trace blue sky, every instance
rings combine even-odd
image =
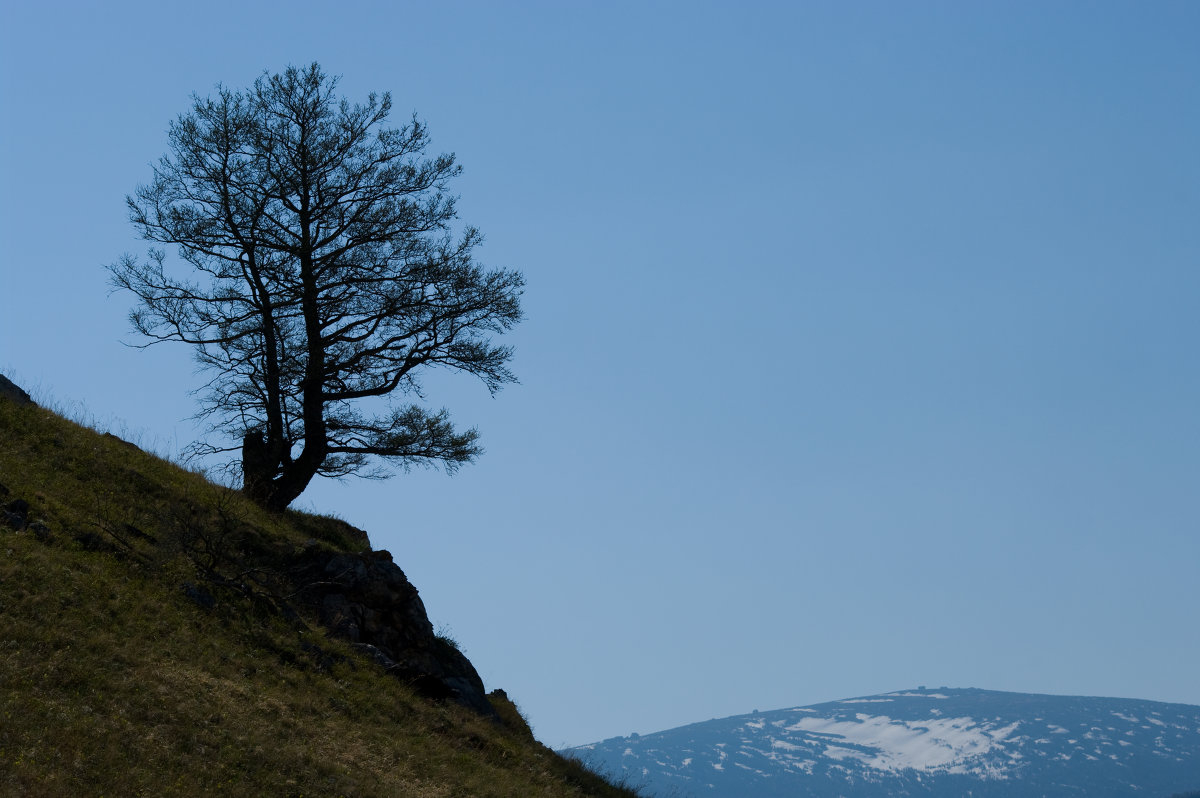
[[[527,321],[511,336],[520,383],[490,399],[482,385],[450,375],[430,379],[430,400],[481,431],[487,455],[452,478],[437,472],[312,487],[299,504],[363,526],[419,586],[433,620],[459,639],[489,686],[508,690],[549,745],[576,744],[748,711],[804,704],[925,684],[1199,702],[1200,505],[1200,54],[1196,3],[623,3],[196,3],[8,4],[0,28],[0,285],[0,369],[43,396],[167,452],[192,440],[193,389],[202,384],[186,347],[127,348],[129,296],[109,295],[104,265],[141,248],[122,203],[166,148],[166,124],[219,82],[243,88],[264,71],[318,60],[351,99],[390,90],[399,125],[414,111],[430,125],[434,149],[458,154],[461,217],[486,233],[481,261],[525,272]]]

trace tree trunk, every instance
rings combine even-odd
[[[243,492],[260,505],[265,505],[269,495],[276,470],[275,464],[271,462],[270,450],[262,434],[255,429],[246,433],[243,438],[242,455]]]
[[[268,443],[259,431],[250,431],[243,438],[242,468],[243,474],[243,492],[257,504],[272,511],[282,511],[303,492],[317,472],[310,459],[301,458],[294,462],[286,463],[277,455],[282,445]]]
[[[285,466],[279,477],[271,482],[269,492],[260,504],[271,511],[282,512],[296,499],[301,495],[317,472],[316,467],[304,467],[299,461]]]

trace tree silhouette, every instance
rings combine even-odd
[[[393,393],[423,399],[420,377],[437,366],[474,375],[493,393],[516,379],[507,366],[513,351],[492,341],[519,322],[522,278],[517,271],[484,269],[471,259],[482,237],[472,226],[454,234],[455,197],[446,193],[449,180],[461,172],[452,154],[426,158],[428,131],[416,118],[399,129],[384,127],[392,104],[388,93],[354,105],[334,94],[338,83],[315,64],[261,77],[249,91],[231,91],[218,85],[215,97],[193,97],[192,108],[169,126],[169,152],[154,167],[152,181],[127,198],[131,222],[152,245],[144,261],[127,255],[109,267],[114,285],[134,293],[139,301],[129,316],[135,329],[155,342],[180,341],[195,345],[198,361],[212,374],[199,413],[233,441],[228,445],[196,444],[200,453],[242,451],[243,490],[263,506],[281,510],[299,496],[314,476],[386,476],[382,463],[406,469],[413,464],[443,465],[450,472],[480,454],[476,429],[456,431],[446,411],[395,400]],[[163,248],[153,245],[174,245],[182,261],[169,261]]]

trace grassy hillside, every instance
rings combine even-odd
[[[289,601],[286,573],[269,568],[273,556],[316,546],[342,552],[363,549],[362,537],[340,521],[297,513],[267,515],[238,495],[111,436],[99,434],[43,409],[0,400],[0,580],[0,795],[447,796],[631,796],[536,743],[516,708],[499,692],[489,697],[503,721],[498,723],[451,702],[436,702],[417,694],[347,644],[328,636],[315,616]]]

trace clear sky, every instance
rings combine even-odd
[[[525,271],[527,320],[511,337],[520,382],[491,399],[482,385],[459,376],[431,380],[430,401],[480,429],[487,455],[455,476],[422,471],[388,481],[316,485],[299,502],[366,528],[418,585],[434,622],[458,638],[490,688],[505,687],[548,745],[577,744],[717,717],[928,684],[1200,703],[1200,54],[1200,4],[1192,2],[960,2],[116,3],[5,3],[0,26],[0,369],[28,388],[157,448],[174,452],[192,439],[193,389],[201,384],[186,346],[127,349],[130,296],[109,294],[103,265],[142,251],[122,202],[166,150],[166,124],[217,83],[244,88],[264,71],[319,61],[352,100],[391,90],[399,125],[414,111],[430,125],[434,149],[458,154],[461,217],[486,233],[481,262]]]

